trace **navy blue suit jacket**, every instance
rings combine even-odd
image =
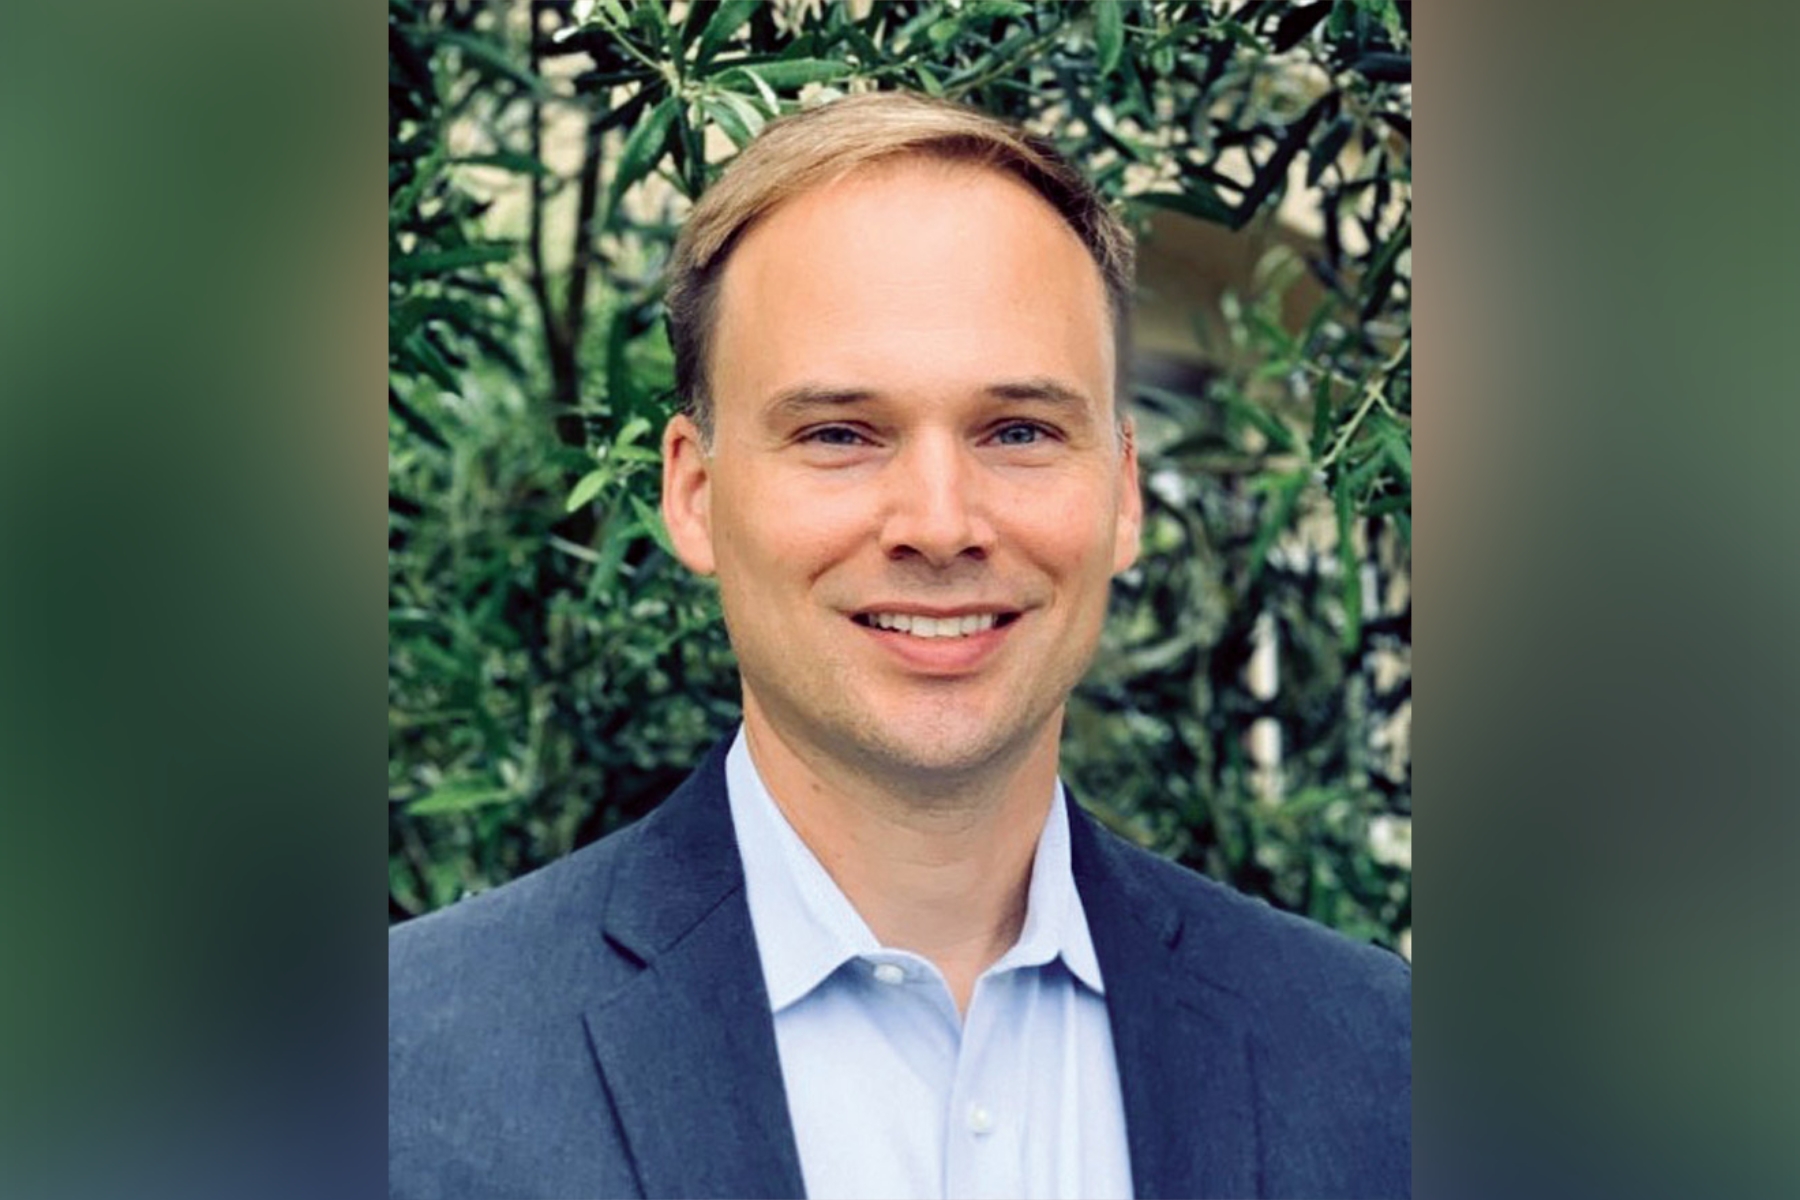
[[[390,1195],[404,1200],[611,1197],[797,1197],[805,1194],[725,790],[723,743],[665,803],[639,823],[515,882],[396,928],[389,937]],[[1133,1179],[1137,1197],[1378,1197],[1410,1194],[1410,969],[1399,959],[1268,907],[1122,842],[1071,804],[1072,865],[1104,977],[1123,1098]]]

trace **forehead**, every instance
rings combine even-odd
[[[711,371],[722,412],[730,400],[769,395],[802,379],[894,390],[911,387],[979,389],[993,378],[1065,378],[1088,395],[1110,394],[1111,349],[1104,283],[1088,249],[1051,205],[1022,180],[993,168],[963,162],[910,158],[868,166],[786,202],[749,229],[725,264],[720,285]]]

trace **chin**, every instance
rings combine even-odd
[[[940,711],[903,720],[882,720],[875,718],[858,731],[857,743],[868,765],[889,774],[934,778],[949,782],[980,774],[1007,760],[1022,757],[1036,740],[1030,727],[1015,721],[1000,723],[971,714]]]

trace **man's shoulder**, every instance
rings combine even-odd
[[[562,1194],[628,1194],[635,1188],[627,1159],[605,1117],[607,1101],[591,1056],[584,1015],[623,988],[638,972],[607,935],[609,899],[618,870],[645,840],[640,822],[508,883],[390,930],[388,1043],[390,1192],[395,1196],[510,1195],[545,1186]]]
[[[607,898],[616,869],[642,835],[638,826],[628,827],[496,888],[468,896],[444,908],[392,927],[388,940],[390,1021],[419,1010],[441,1010],[452,996],[458,1005],[501,1000],[501,994],[524,987],[541,988],[544,980],[580,966],[591,971],[600,939]]]
[[[1188,1108],[1214,1103],[1253,1108],[1260,1145],[1261,1195],[1383,1195],[1407,1192],[1411,1095],[1410,970],[1398,956],[1267,904],[1098,829],[1085,852],[1093,913],[1110,1008],[1117,997],[1134,1066],[1162,1081],[1159,1104]],[[1103,940],[1114,944],[1110,961]]]
[[[1100,827],[1099,832],[1113,861],[1161,900],[1179,917],[1177,952],[1206,985],[1234,994],[1258,1006],[1352,1000],[1393,1013],[1410,1009],[1411,968],[1402,957],[1384,948],[1355,940],[1314,921],[1277,908],[1185,866],[1169,861]]]

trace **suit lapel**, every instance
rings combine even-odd
[[[607,904],[606,939],[641,969],[629,982],[590,1005],[585,1015],[592,1048],[645,1196],[804,1196],[804,1185],[726,796],[722,742],[684,785],[639,826],[640,844],[621,866]],[[1135,1193],[1139,1198],[1260,1195],[1258,1130],[1250,1015],[1235,994],[1208,984],[1193,965],[1229,946],[1190,946],[1178,957],[1185,926],[1178,909],[1129,857],[1136,854],[1101,830],[1071,799],[1071,863],[1102,971],[1121,1084]]]
[[[1120,1079],[1135,1193],[1139,1197],[1245,1197],[1259,1195],[1257,1110],[1249,1019],[1238,996],[1209,985],[1175,953],[1185,929],[1179,909],[1127,857],[1129,852],[1070,801],[1072,866],[1101,968]],[[1200,962],[1212,947],[1189,947],[1186,956]]]
[[[804,1186],[784,1088],[771,1013],[744,892],[741,865],[725,796],[722,743],[683,786],[641,824],[641,843],[622,865],[607,904],[606,935],[614,947],[643,967],[633,979],[586,1011],[588,1037],[645,1196],[803,1196]]]

